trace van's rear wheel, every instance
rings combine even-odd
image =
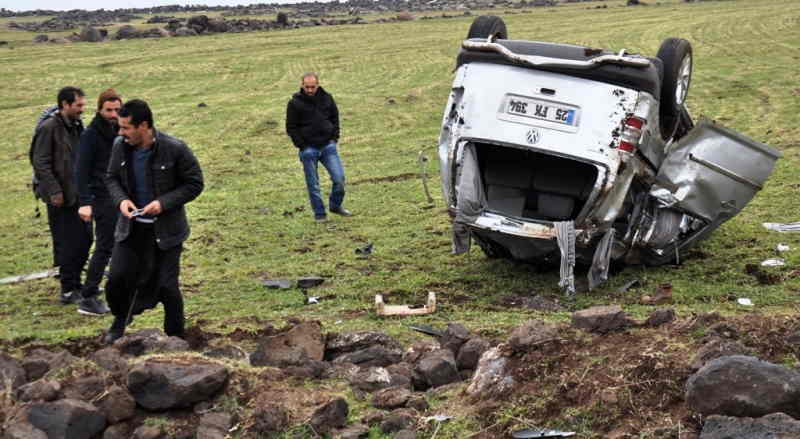
[[[663,62],[664,72],[661,90],[660,117],[661,133],[664,140],[670,139],[675,133],[683,107],[685,103],[691,81],[693,59],[691,45],[687,40],[679,38],[668,38],[662,42],[657,57]]]
[[[484,15],[476,18],[473,22],[468,32],[467,39],[476,38],[480,38],[485,39],[491,36],[495,36],[498,39],[508,39],[508,35],[505,23],[500,17],[489,15]]]

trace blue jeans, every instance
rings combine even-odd
[[[304,172],[309,198],[315,217],[326,217],[326,212],[320,189],[318,170],[318,164],[321,162],[328,172],[332,181],[332,187],[329,202],[330,210],[337,210],[341,208],[345,193],[345,181],[344,170],[336,148],[336,142],[331,142],[322,148],[318,148],[311,146],[299,150],[299,158],[303,165]]]

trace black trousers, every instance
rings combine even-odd
[[[133,221],[131,225],[130,235],[124,241],[115,243],[112,255],[110,276],[106,286],[106,297],[109,307],[115,318],[127,319],[128,315],[138,314],[147,309],[155,307],[159,301],[163,304],[165,313],[164,330],[168,336],[182,336],[184,332],[184,313],[183,302],[179,286],[180,257],[182,252],[181,244],[164,251],[157,246],[153,225]]]
[[[83,291],[83,297],[89,297],[97,295],[105,270],[111,258],[114,245],[114,233],[120,213],[109,198],[96,198],[92,203],[92,211],[94,222],[94,228],[95,246],[88,265]]]
[[[92,241],[91,224],[81,220],[78,214],[78,206],[55,207],[47,204],[48,218],[54,249],[56,249],[56,262],[60,267],[60,280],[62,292],[68,292],[81,289],[81,272],[87,260]]]

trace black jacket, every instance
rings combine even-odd
[[[114,140],[117,136],[117,128],[100,115],[96,114],[93,120],[82,134],[78,151],[75,173],[75,179],[79,196],[79,202],[81,206],[90,205],[94,199],[108,199],[109,195],[104,182],[105,175],[108,165]]]
[[[162,213],[155,218],[154,225],[157,244],[163,250],[179,245],[188,238],[190,231],[184,205],[199,196],[204,187],[202,171],[196,157],[184,142],[166,134],[155,130],[155,141],[149,162],[147,180],[152,184],[154,197],[161,203]],[[134,189],[133,174],[129,172],[134,147],[125,142],[123,137],[118,137],[114,142],[107,172],[105,176],[105,183],[114,205],[118,207],[123,200],[133,200],[132,194]],[[124,241],[130,234],[131,219],[120,215],[114,237],[117,242]],[[145,206],[135,206],[140,209]]]
[[[37,130],[32,143],[31,160],[35,177],[38,182],[36,192],[38,197],[42,198],[46,203],[50,203],[50,197],[59,193],[63,193],[65,207],[74,205],[77,200],[77,192],[74,180],[74,168],[75,158],[83,128],[82,123],[78,120],[72,121],[57,113],[44,121]]]
[[[310,146],[321,148],[331,141],[338,141],[340,134],[340,130],[338,109],[332,96],[319,86],[315,95],[309,97],[301,90],[293,95],[287,106],[286,125],[286,130],[294,145],[300,149]]]

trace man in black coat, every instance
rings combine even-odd
[[[340,132],[338,108],[332,96],[319,86],[318,76],[314,73],[305,73],[301,80],[301,90],[293,95],[287,106],[286,130],[292,141],[299,151],[299,158],[303,166],[308,193],[316,221],[326,221],[327,217],[324,203],[321,195],[317,165],[321,162],[328,172],[332,181],[332,188],[329,200],[330,211],[343,216],[353,215],[342,206],[345,193],[345,181],[344,170],[337,149]]]
[[[114,231],[119,213],[118,209],[113,204],[104,182],[104,178],[108,165],[112,147],[118,131],[118,113],[122,104],[120,96],[111,88],[99,94],[98,107],[96,115],[81,137],[75,174],[80,206],[78,213],[81,219],[86,222],[94,221],[95,247],[89,263],[80,301],[78,303],[78,312],[87,315],[101,315],[109,312],[108,308],[98,297],[100,283],[111,256],[114,243]]]
[[[180,337],[184,335],[184,322],[183,301],[179,287],[180,256],[183,242],[188,238],[190,231],[184,206],[202,193],[204,184],[201,168],[193,153],[185,143],[154,128],[152,113],[146,101],[132,100],[123,105],[119,114],[119,137],[115,140],[105,180],[112,201],[121,213],[115,232],[115,245],[112,256],[110,277],[106,285],[106,298],[115,318],[104,340],[109,344],[123,335],[125,327],[133,315],[153,307],[160,301],[164,307],[164,329],[167,335]]]
[[[78,198],[74,178],[74,168],[75,158],[83,128],[81,118],[86,102],[85,95],[81,89],[74,87],[63,87],[57,95],[58,111],[45,119],[38,127],[31,146],[31,161],[37,183],[36,193],[47,205],[48,218],[54,249],[60,249],[56,253],[56,263],[60,268],[60,278],[61,288],[60,299],[63,304],[75,303],[80,297],[81,283],[81,270],[86,261],[91,243],[91,227],[80,219],[78,213]]]

